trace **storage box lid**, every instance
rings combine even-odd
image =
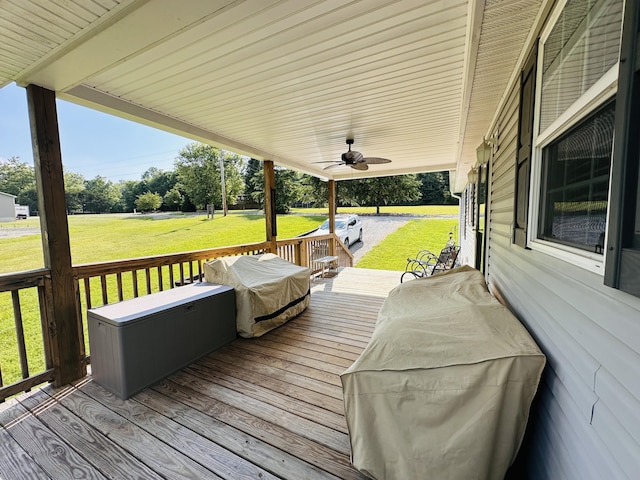
[[[202,282],[191,284],[116,303],[95,308],[88,310],[88,316],[96,318],[112,325],[119,326],[143,319],[158,312],[177,307],[221,293],[234,290],[228,286]]]

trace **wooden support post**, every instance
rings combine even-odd
[[[274,162],[270,160],[264,160],[264,208],[266,224],[266,241],[271,243],[271,253],[277,253],[277,230],[276,207],[276,200],[275,177]]]
[[[48,301],[49,307],[49,329],[52,362],[55,372],[55,385],[60,386],[86,376],[85,354],[82,325],[77,308],[77,293],[73,275],[71,258],[61,153],[57,116],[55,92],[35,85],[28,85],[27,91],[33,150],[39,213],[42,236],[45,267],[49,268],[51,273],[51,297]]]
[[[309,267],[308,243],[306,241],[302,241],[298,246],[299,256],[300,261],[299,261],[298,265],[305,267]]]
[[[335,180],[328,180],[328,195],[329,217],[329,230],[331,233],[335,233],[335,224],[336,202],[336,189]],[[334,256],[336,253],[335,242],[331,240],[329,250],[329,255]]]

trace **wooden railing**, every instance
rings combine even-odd
[[[51,275],[47,268],[32,271],[0,275],[0,303],[2,310],[0,317],[0,338],[7,340],[11,321],[10,312],[12,312],[15,336],[15,344],[0,345],[0,401],[15,394],[26,391],[39,384],[54,380],[53,358],[51,354],[49,328],[51,289]],[[3,362],[19,365],[19,374],[12,373],[7,386],[3,382]],[[32,374],[29,363],[29,357],[38,359],[37,361],[41,366],[38,373]],[[29,333],[25,337],[25,327]]]
[[[6,314],[12,310],[14,319],[15,343],[8,348],[0,344],[0,401],[45,382],[54,381],[56,377],[51,355],[49,326],[51,315],[51,276],[49,270],[43,269],[30,272],[0,275],[0,305],[3,309],[0,319],[0,328],[11,329]],[[219,257],[267,253],[273,249],[271,241],[250,244],[147,257],[78,265],[72,267],[77,284],[79,321],[86,325],[86,309],[121,301],[179,286],[203,279],[205,262]],[[314,260],[328,254],[337,256],[339,267],[352,266],[353,258],[347,247],[333,234],[318,236],[308,236],[276,241],[276,254],[293,263],[310,268],[313,276],[320,271]],[[21,366],[18,380],[13,372],[8,386],[3,384],[2,372],[3,362]],[[33,375],[30,371],[35,364],[39,365],[39,373]],[[30,330],[29,341],[25,340],[25,324]],[[84,328],[85,344],[87,348],[86,328]],[[34,333],[35,325],[39,325],[39,332]],[[89,355],[81,361],[90,362]]]
[[[226,256],[262,254],[269,251],[270,243],[262,242],[252,244],[146,257],[80,265],[74,266],[74,274],[78,281],[82,300],[81,311],[97,306],[113,303],[178,286],[203,278],[204,273],[203,266],[206,261]]]

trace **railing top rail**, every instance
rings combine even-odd
[[[136,270],[140,270],[196,260],[203,260],[223,256],[237,255],[264,250],[268,250],[272,245],[268,242],[257,242],[249,244],[230,246],[176,253],[158,255],[134,258],[74,265],[72,270],[78,279],[90,278],[96,276],[113,274]],[[30,271],[4,274],[0,274],[0,292],[32,287],[42,285],[45,277],[50,274],[49,269],[44,268]],[[353,260],[353,256],[349,250],[339,239],[335,234],[327,234],[277,240],[279,246],[300,244],[304,242],[323,241],[334,239],[340,244],[344,253]]]
[[[306,239],[303,237],[295,237],[297,238],[285,239],[282,240],[278,239],[277,242],[278,246],[289,245],[293,245],[300,244]]]
[[[40,286],[42,285],[46,276],[50,275],[50,270],[45,268],[34,270],[14,273],[0,274],[0,292],[9,291],[33,287]]]
[[[250,252],[268,249],[271,245],[267,242],[259,242],[250,244],[199,250],[195,251],[159,255],[119,260],[76,265],[73,267],[75,275],[80,279],[87,278],[98,275],[103,275],[119,273],[134,270],[138,270],[196,260],[203,260],[228,255],[238,255]]]

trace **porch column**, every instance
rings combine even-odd
[[[335,233],[335,223],[336,201],[336,187],[335,180],[328,180],[328,196],[329,218],[329,230],[331,233]],[[330,248],[329,255],[335,255],[335,242],[330,242]]]
[[[271,251],[276,254],[277,251],[277,230],[276,207],[276,199],[275,180],[274,163],[270,160],[264,160],[264,206],[266,225],[266,241],[271,243]]]
[[[77,291],[73,276],[61,154],[57,117],[55,92],[35,85],[28,85],[27,92],[34,161],[39,213],[43,245],[44,263],[51,273],[51,297],[48,301],[47,311],[53,367],[56,371],[55,384],[60,386],[86,376],[85,356],[82,326],[77,308]]]

